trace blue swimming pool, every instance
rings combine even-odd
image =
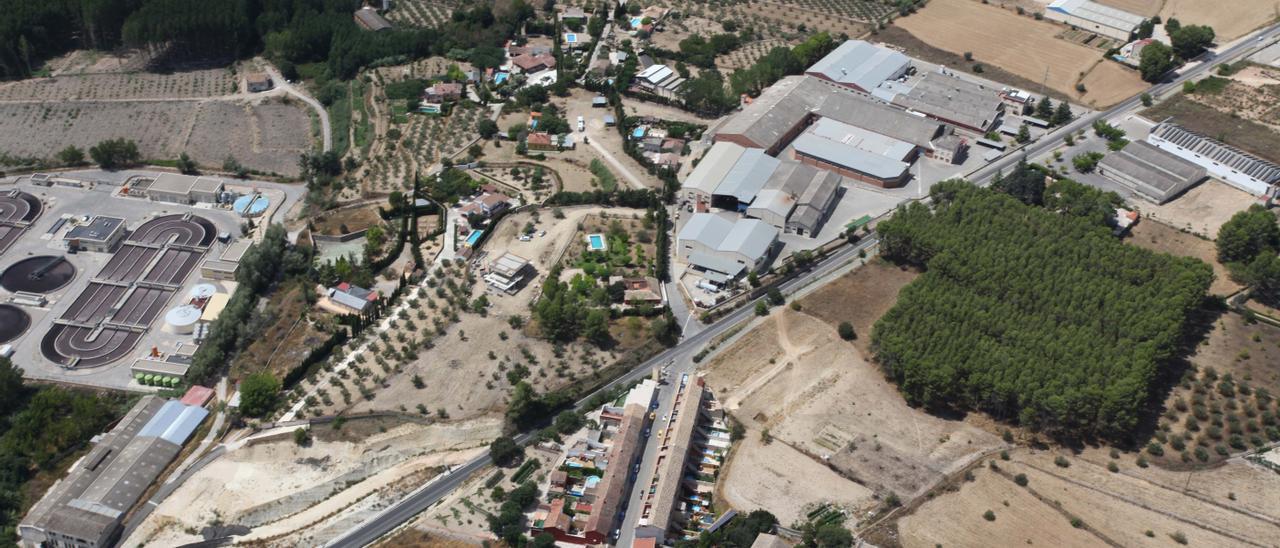
[[[633,130],[632,134],[633,138],[643,138],[646,132],[644,127],[638,127]]]
[[[587,236],[589,249],[593,251],[602,251],[606,249],[606,244],[604,236],[601,234],[591,234]]]
[[[494,75],[493,80],[495,84],[501,84],[506,81],[509,75],[505,72],[499,72]]]
[[[634,29],[638,29],[643,23],[643,18],[639,17],[635,17],[630,20],[631,27]]]
[[[573,33],[565,33],[565,39],[566,43],[573,44],[578,43],[577,35]]]
[[[477,243],[482,236],[484,231],[482,230],[473,230],[467,238],[466,243],[467,246],[472,247]]]

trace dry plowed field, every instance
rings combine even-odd
[[[1136,72],[1111,62],[1104,62],[1101,53],[1090,48],[1055,38],[1065,27],[1019,15],[1013,12],[970,0],[933,0],[916,14],[896,20],[895,24],[929,45],[960,55],[971,51],[975,62],[993,65],[1034,82],[1043,81],[1048,68],[1047,86],[1078,101],[1096,107],[1109,106],[1138,93],[1146,87]],[[1076,82],[1082,82],[1087,90],[1083,95],[1075,90]]]
[[[100,102],[0,103],[0,151],[23,157],[49,157],[70,144],[86,150],[104,139],[125,138],[136,141],[144,159],[173,159],[185,151],[201,165],[218,167],[228,155],[233,155],[240,163],[253,170],[288,175],[297,174],[297,156],[311,146],[310,118],[301,107],[277,102],[252,106],[236,102],[187,100],[143,102],[117,101]]]
[[[21,100],[38,101],[71,100],[144,99],[167,99],[211,97],[237,93],[237,79],[229,69],[209,69],[172,74],[133,73],[77,75],[29,79],[0,84],[0,100],[9,101]]]
[[[1274,0],[1232,0],[1226,3],[1210,0],[1166,0],[1160,15],[1165,21],[1172,17],[1185,24],[1198,24],[1212,26],[1220,42],[1236,39],[1274,20],[1280,13],[1280,8]]]
[[[1068,468],[1054,465],[1055,452],[1014,451],[1011,461],[998,461],[999,473],[982,467],[974,471],[975,481],[960,484],[958,492],[944,494],[922,505],[915,513],[897,522],[903,547],[932,546],[939,542],[952,546],[1034,545],[1039,546],[1176,546],[1174,536],[1183,537],[1189,546],[1272,546],[1280,534],[1275,503],[1280,475],[1237,460],[1213,469],[1195,472],[1169,472],[1155,467],[1141,468],[1134,465],[1132,455],[1120,455],[1116,473],[1105,468],[1109,458],[1103,450],[1091,450],[1070,459]],[[1024,473],[1028,479],[1026,487],[1017,486],[1012,477]],[[982,518],[987,509],[995,514],[993,522]]]

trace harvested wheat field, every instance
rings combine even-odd
[[[1146,86],[1135,71],[1102,60],[1099,51],[1055,38],[1064,27],[970,0],[933,0],[916,14],[896,20],[895,24],[929,45],[958,54],[971,51],[975,63],[993,65],[1034,82],[1045,80],[1045,72],[1048,68],[1047,85],[1079,102],[1096,107],[1108,106],[1142,91]],[[1083,83],[1087,91],[1082,94],[1075,89],[1078,82]]]
[[[1233,0],[1226,4],[1213,0],[1166,0],[1160,14],[1164,20],[1174,17],[1184,24],[1197,24],[1210,26],[1214,29],[1219,42],[1234,40],[1276,19],[1280,14],[1280,8],[1274,0]]]

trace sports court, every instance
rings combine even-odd
[[[16,190],[11,190],[0,194],[0,255],[8,250],[33,221],[37,219],[43,210],[43,206],[38,198],[30,194]]]
[[[209,220],[197,216],[177,214],[160,217],[144,223],[132,233],[50,329],[41,343],[41,352],[51,361],[72,368],[89,368],[111,363],[129,354],[196,265],[216,236],[216,228]]]

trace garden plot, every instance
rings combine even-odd
[[[449,20],[453,11],[457,6],[458,2],[447,0],[400,0],[394,3],[395,8],[387,13],[387,18],[393,23],[399,26],[407,26],[429,28],[437,27],[444,22]]]
[[[1226,42],[1240,37],[1275,20],[1278,14],[1276,3],[1272,0],[1234,0],[1224,7],[1221,3],[1203,0],[1166,0],[1160,14],[1164,20],[1175,17],[1184,24],[1193,24],[1208,25],[1214,29],[1219,42]]]
[[[993,65],[1032,82],[1046,81],[1048,86],[1076,101],[1096,107],[1109,106],[1142,91],[1147,86],[1140,78],[1137,72],[1112,62],[1104,62],[1096,50],[1055,38],[1061,31],[1062,27],[996,7],[968,0],[933,0],[916,14],[895,20],[895,25],[932,47],[957,55],[972,53],[974,64]],[[1087,89],[1083,94],[1076,89],[1077,82]]]
[[[230,69],[222,68],[162,74],[146,73],[128,73],[69,75],[45,78],[34,78],[0,84],[0,101],[78,101],[101,100],[177,99],[215,97],[237,93],[237,78]]]

